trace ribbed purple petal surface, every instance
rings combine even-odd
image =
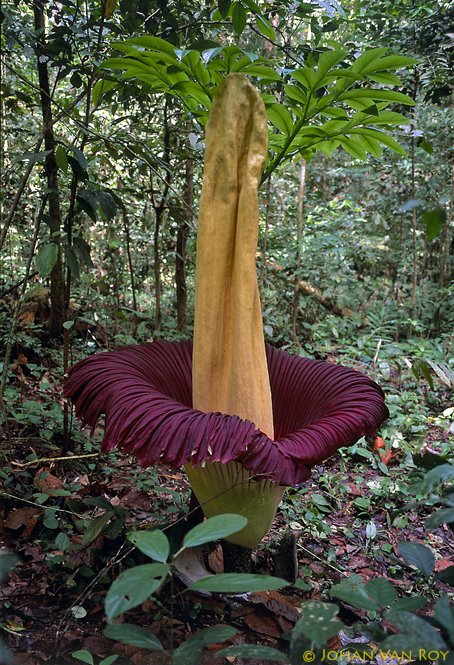
[[[64,389],[65,395],[74,401],[77,416],[93,427],[102,413],[107,416],[102,448],[107,451],[118,445],[123,451],[135,454],[142,467],[150,466],[158,461],[175,466],[190,462],[196,466],[206,459],[223,462],[237,460],[258,477],[267,477],[283,485],[294,485],[308,478],[311,466],[325,459],[342,446],[351,444],[365,434],[372,434],[388,415],[381,389],[372,381],[354,370],[322,361],[296,357],[267,345],[267,354],[274,413],[275,442],[258,430],[253,423],[234,416],[217,413],[203,413],[192,408],[192,342],[157,342],[129,347],[88,357],[71,368]]]

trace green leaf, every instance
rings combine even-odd
[[[365,585],[368,596],[376,602],[381,607],[387,607],[393,604],[397,597],[397,592],[391,583],[386,578],[376,578],[371,580]]]
[[[78,259],[76,253],[72,247],[67,247],[65,253],[65,257],[67,265],[70,270],[72,275],[76,280],[80,280],[80,267]]]
[[[40,246],[37,254],[35,257],[35,264],[38,271],[41,277],[47,277],[51,272],[57,261],[58,255],[58,246],[53,243],[48,243]]]
[[[217,4],[218,8],[218,10],[222,18],[225,19],[228,15],[231,4],[231,0],[218,0]]]
[[[256,14],[256,24],[263,36],[270,40],[275,40],[276,37],[275,32],[269,21],[261,14]]]
[[[41,161],[45,159],[51,152],[51,150],[47,150],[36,153],[30,152],[25,153],[19,157],[15,158],[12,163],[16,163],[21,161],[28,160],[30,165]]]
[[[307,97],[306,92],[298,86],[292,84],[288,84],[283,87],[288,97],[302,104],[306,104]]]
[[[448,633],[450,641],[454,646],[454,606],[449,601],[448,596],[444,595],[437,602],[435,606],[435,619]]]
[[[243,644],[241,645],[235,645],[222,650],[216,653],[216,658],[228,658],[237,657],[245,659],[258,659],[261,661],[272,661],[287,662],[287,656],[283,653],[271,647],[251,644]]]
[[[429,241],[433,240],[440,235],[446,222],[447,217],[445,208],[440,207],[428,210],[425,210],[422,215],[426,228],[426,234]]]
[[[77,161],[82,171],[86,173],[88,168],[88,165],[85,157],[82,151],[76,147],[71,145],[70,149],[74,154]]]
[[[444,582],[454,587],[454,565],[451,565],[447,567],[447,568],[436,573],[436,579]]]
[[[57,165],[66,175],[68,168],[68,160],[67,156],[66,151],[62,145],[58,145],[55,151],[55,157]]]
[[[307,67],[302,68],[294,70],[290,76],[306,88],[312,89],[314,85],[316,77],[316,73],[314,69]]]
[[[16,555],[6,552],[0,556],[0,581],[2,581],[9,573],[19,561],[19,559]]]
[[[276,103],[267,108],[267,115],[272,124],[276,127],[283,133],[288,136],[291,134],[293,127],[293,119],[289,111],[281,104]]]
[[[343,50],[336,50],[326,51],[321,54],[319,58],[314,83],[314,90],[325,85],[324,79],[327,73],[344,58],[346,52]]]
[[[378,130],[358,127],[350,130],[350,134],[366,135],[366,136],[374,138],[387,147],[388,147],[403,156],[406,156],[407,154],[404,148],[393,138],[388,134],[384,132]]]
[[[418,63],[417,59],[411,57],[395,55],[391,55],[382,57],[375,59],[369,64],[363,67],[361,71],[362,75],[368,75],[374,72],[384,72],[389,70],[407,67]]]
[[[93,105],[96,106],[99,104],[104,94],[118,85],[116,81],[112,81],[104,79],[100,79],[102,80],[97,81],[93,87],[92,93],[92,97]]]
[[[236,533],[242,529],[247,525],[247,518],[240,515],[232,514],[224,514],[209,518],[189,531],[184,538],[183,543],[183,547],[195,547]]]
[[[92,655],[89,651],[85,650],[77,650],[79,651],[72,652],[71,656],[76,659],[88,664],[89,665],[94,665],[94,660]]]
[[[328,640],[339,632],[343,628],[343,624],[337,617],[339,609],[336,604],[316,601],[304,602],[301,608],[301,616],[296,624],[292,633],[291,641],[294,639],[293,634],[294,632],[296,637],[300,633],[318,646],[323,646]]]
[[[435,565],[435,557],[433,551],[428,547],[420,543],[406,541],[398,543],[399,553],[406,562],[414,566],[425,575],[428,576],[433,573]]]
[[[173,652],[171,661],[171,665],[199,665],[202,649],[207,646],[214,643],[222,642],[234,636],[238,632],[230,626],[216,626],[200,630],[190,637]]]
[[[114,624],[107,626],[104,630],[104,635],[107,637],[123,643],[146,649],[162,651],[163,649],[162,644],[156,636],[148,630],[139,626],[132,624],[124,623],[122,624]]]
[[[392,606],[392,611],[415,611],[421,608],[428,604],[428,599],[418,596],[411,596],[413,597],[401,598],[395,601]]]
[[[119,656],[116,654],[114,654],[114,655],[106,657],[100,661],[99,665],[111,665],[117,660]]]
[[[413,106],[415,105],[415,101],[407,95],[395,91],[372,88],[358,88],[354,89],[350,89],[340,94],[338,99],[343,101],[355,99],[363,99],[380,100]]]
[[[397,635],[392,635],[388,637],[381,643],[380,650],[389,649],[397,651],[414,651],[436,649],[446,649],[446,644],[437,631],[427,622],[421,617],[414,615],[409,612],[397,611],[392,611],[386,614],[386,620],[401,632]]]
[[[443,463],[445,464],[440,464],[426,473],[424,477],[424,483],[427,487],[429,491],[432,491],[434,487],[444,482],[454,479],[454,466],[448,463]]]
[[[235,70],[259,78],[263,80],[276,81],[281,81],[281,77],[275,70],[270,67],[263,64],[253,62],[255,63],[246,64],[240,68]]]
[[[167,536],[160,530],[156,530],[152,531],[141,531],[131,532],[127,534],[128,540],[136,547],[145,554],[155,560],[164,563],[166,562],[170,551],[170,546]]]
[[[246,11],[240,2],[235,2],[232,7],[231,15],[232,17],[232,24],[235,32],[238,36],[242,34],[246,25],[247,14]]]
[[[201,590],[222,593],[241,593],[272,590],[282,588],[289,585],[289,582],[280,578],[262,575],[235,573],[227,573],[214,575],[204,578],[192,584],[189,588],[191,590]]]
[[[155,37],[146,35],[148,36],[145,36],[133,38],[128,39],[125,43],[125,45],[133,44],[134,45],[144,47],[151,50],[165,53],[168,55],[175,57],[175,46],[168,42],[160,38]]]
[[[159,588],[170,571],[170,565],[158,563],[152,563],[134,567],[123,572],[112,584],[107,593],[105,601],[105,611],[109,620],[114,618],[134,607],[141,604]]]
[[[349,604],[356,608],[375,611],[379,610],[379,605],[375,599],[368,593],[366,586],[359,583],[354,583],[347,581],[333,586],[330,592],[331,596]]]
[[[379,61],[382,56],[389,50],[383,47],[378,48],[373,48],[366,51],[360,56],[356,59],[354,63],[350,69],[357,74],[362,74],[365,69],[369,67],[373,63]]]
[[[443,524],[454,524],[454,507],[450,507],[452,508],[448,508],[435,511],[425,522],[425,528],[428,530],[432,530],[439,527]]]
[[[69,546],[70,545],[70,541],[68,537],[64,532],[60,532],[56,537],[55,542],[55,546],[57,549],[65,551]]]
[[[344,136],[338,138],[338,140],[341,145],[353,158],[363,160],[367,157],[367,153],[363,146],[359,142],[352,138],[348,138]]]
[[[94,540],[105,530],[107,526],[110,522],[113,516],[113,513],[109,511],[101,515],[90,521],[90,522],[84,533],[82,543],[83,545],[87,545]]]

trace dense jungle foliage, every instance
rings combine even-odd
[[[156,0],[7,0],[2,4],[1,117],[0,343],[2,348],[0,404],[2,628],[0,662],[108,665],[299,662],[454,662],[454,546],[454,466],[454,358],[452,91],[452,5],[444,0],[283,0],[160,1]],[[216,86],[232,71],[246,75],[263,96],[269,125],[269,153],[259,192],[260,213],[257,267],[266,342],[297,355],[339,363],[360,370],[383,387],[390,416],[376,437],[364,437],[315,468],[310,481],[287,490],[272,529],[252,555],[252,572],[223,577],[222,549],[217,541],[241,529],[238,515],[187,527],[190,491],[184,472],[159,465],[148,470],[116,451],[101,454],[102,421],[91,434],[81,427],[61,389],[70,365],[92,353],[159,339],[178,340],[193,336],[197,218],[203,172],[205,125]],[[188,586],[175,556],[201,550],[204,565],[215,577]]]

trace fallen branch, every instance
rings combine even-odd
[[[313,286],[309,283],[303,280],[299,280],[298,285],[298,289],[304,294],[312,297],[326,309],[335,315],[346,318],[351,318],[353,313],[348,307],[341,308],[336,303],[331,301],[331,299],[323,295],[322,291],[316,287]]]
[[[24,463],[21,463],[13,461],[10,463],[13,465],[21,468],[21,469],[38,464],[47,462],[64,461],[71,461],[86,458],[98,457],[100,453],[98,451],[97,453],[85,454],[70,456],[49,457],[45,458],[41,458]]]

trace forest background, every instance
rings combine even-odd
[[[44,662],[49,655],[42,625],[67,628],[56,649],[62,662],[109,660],[111,640],[101,635],[105,589],[119,572],[125,536],[148,505],[148,518],[160,524],[183,513],[188,493],[183,476],[159,469],[147,475],[115,455],[100,456],[98,442],[79,430],[61,393],[64,374],[72,363],[89,353],[158,338],[179,339],[192,336],[196,225],[204,155],[204,123],[216,82],[230,70],[246,73],[264,96],[270,127],[270,154],[260,192],[260,233],[257,262],[266,340],[297,354],[337,361],[364,371],[384,387],[391,416],[377,440],[359,442],[317,472],[313,483],[286,496],[274,540],[285,523],[306,537],[298,552],[299,607],[303,597],[320,603],[334,597],[360,612],[361,620],[383,621],[380,611],[363,601],[331,591],[353,554],[362,583],[378,575],[402,584],[407,595],[427,595],[426,617],[442,615],[454,564],[448,524],[453,522],[452,477],[454,368],[452,356],[454,320],[452,190],[453,183],[450,26],[453,11],[448,2],[413,0],[281,2],[222,1],[215,3],[145,0],[36,2],[4,2],[2,7],[0,328],[4,357],[1,382],[2,448],[2,532],[7,547],[21,555],[6,587],[4,634],[23,662]],[[172,636],[161,655],[180,663],[173,647],[213,622],[201,606],[194,616],[174,602],[170,607],[154,606],[154,635],[161,636],[172,621]],[[296,629],[270,627],[277,617],[256,612],[257,620],[244,628],[247,641],[280,647]],[[114,636],[130,642],[117,661],[140,663],[143,650],[125,633]],[[257,570],[274,573],[269,542],[256,560]],[[313,640],[311,630],[299,644],[324,646],[326,634]],[[435,506],[449,512],[421,527]],[[150,54],[146,64],[139,62],[142,48]],[[445,645],[451,643],[438,618]],[[221,641],[215,632],[205,643]],[[374,643],[390,637],[386,631]]]

